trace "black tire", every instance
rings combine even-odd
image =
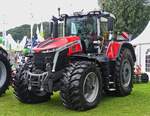
[[[18,100],[24,103],[32,103],[32,104],[44,102],[48,101],[50,98],[50,93],[45,92],[41,93],[40,91],[32,91],[28,90],[28,84],[26,79],[25,81],[24,74],[25,72],[27,67],[26,66],[26,65],[22,67],[18,73],[17,71],[17,74],[14,79],[14,85],[13,83],[14,93],[15,95]],[[36,87],[35,89],[37,89]],[[38,93],[40,94],[37,94]]]
[[[148,74],[144,73],[142,73],[141,76],[141,81],[144,83],[148,83],[149,79],[149,78]]]
[[[134,72],[134,62],[130,49],[126,48],[122,48],[120,52],[119,56],[116,60],[115,68],[115,72],[116,86],[116,95],[121,96],[126,96],[130,94],[132,90],[133,85],[132,80],[132,79]],[[128,82],[123,82],[126,81]]]
[[[5,93],[5,92],[8,88],[10,84],[11,74],[11,66],[9,61],[8,56],[6,52],[4,50],[0,49],[0,96]]]
[[[63,86],[60,93],[62,101],[63,101],[64,106],[70,109],[77,110],[85,110],[90,109],[94,107],[98,104],[101,99],[102,89],[102,80],[100,70],[97,69],[96,64],[91,62],[85,61],[79,61],[72,63],[66,69],[66,73],[65,71],[64,76],[62,80]],[[100,85],[96,87],[99,89],[96,89],[97,91],[95,95],[96,97],[90,103],[89,101],[91,100],[86,99],[85,96],[84,92],[86,86],[85,85],[87,84],[85,80],[87,79],[87,75],[89,75],[90,74],[96,74],[97,81],[99,84]],[[95,89],[94,87],[93,89]]]

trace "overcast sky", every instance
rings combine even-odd
[[[88,10],[92,10],[96,8],[98,8],[98,4],[97,0],[0,0],[1,5],[0,8],[0,31],[3,30],[4,26],[7,29],[24,24],[30,24],[31,22],[38,23],[41,21],[48,21],[51,17],[53,15],[57,15],[57,8],[59,7],[61,8],[61,12],[68,12],[70,13],[74,11],[79,11],[83,9]],[[31,13],[33,14],[33,18],[31,18]]]

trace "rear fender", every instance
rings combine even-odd
[[[128,48],[131,52],[134,62],[136,61],[136,57],[134,47],[133,48],[132,44],[128,43],[124,43],[122,44],[117,57],[118,57],[122,48]]]
[[[116,59],[116,57],[117,57],[121,47],[121,43],[115,41],[111,41],[108,46],[106,53],[107,56],[111,61]]]
[[[131,52],[135,63],[136,59],[136,57],[135,52],[133,47],[130,43],[124,42],[114,42],[114,41],[110,43],[107,50],[106,54],[108,58],[112,61],[115,61],[118,56],[119,58],[119,55],[121,51],[122,48],[128,48]]]

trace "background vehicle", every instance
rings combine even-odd
[[[132,90],[132,80],[134,63],[136,59],[135,57],[134,50],[131,44],[125,41],[117,41],[116,36],[112,37],[113,25],[113,21],[114,19],[112,15],[108,13],[99,11],[92,11],[86,14],[82,14],[82,12],[77,12],[70,16],[65,14],[60,16],[59,18],[53,17],[54,22],[51,26],[52,30],[53,38],[50,38],[45,41],[41,43],[33,49],[33,55],[29,58],[27,63],[23,66],[17,74],[14,82],[14,86],[15,94],[18,100],[22,102],[29,103],[36,103],[45,101],[49,100],[50,96],[52,95],[53,91],[60,91],[60,95],[63,103],[65,107],[76,110],[86,110],[94,107],[98,104],[101,99],[102,91],[104,91],[109,94],[112,93],[121,96],[125,96],[130,94]],[[58,28],[61,24],[62,32],[59,32],[60,28]],[[60,34],[63,37],[59,37]]]
[[[140,65],[136,65],[134,72],[134,81],[135,83],[139,83],[143,82],[144,83],[148,83],[149,81],[149,77],[147,73],[143,73],[141,70],[141,66]]]
[[[11,66],[9,61],[7,52],[1,47],[0,48],[0,97],[4,92],[5,94],[5,92],[8,88],[10,83],[11,75]]]

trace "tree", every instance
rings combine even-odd
[[[26,25],[28,24],[24,25],[23,25],[19,27],[16,27],[7,31],[7,33],[11,34],[12,36],[16,41],[19,40],[21,41],[24,36],[27,35],[29,38],[30,36],[30,25]]]
[[[145,3],[145,0],[105,0],[104,8],[105,10],[110,12],[114,14],[116,17],[115,27],[116,31],[123,32],[121,31],[126,31],[133,35],[134,37],[141,33],[147,24],[150,17],[150,13],[147,7],[144,3]],[[101,1],[98,3],[101,3],[102,0],[98,0]]]
[[[22,25],[18,27],[12,28],[14,29],[10,29],[6,32],[10,34],[11,34],[14,39],[14,40],[19,41],[17,40],[21,41],[24,36],[28,36],[26,37],[30,38],[30,25],[26,24],[24,25]],[[50,33],[49,28],[49,22],[43,22],[44,38],[48,38],[50,36],[49,31]],[[33,29],[33,36],[36,32],[37,26],[37,24],[34,24]],[[40,28],[40,24],[38,24],[39,29]]]

